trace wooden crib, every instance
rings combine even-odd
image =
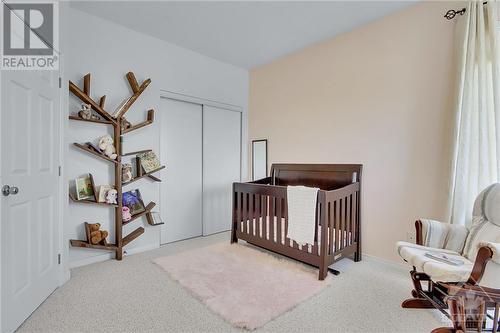
[[[240,239],[252,244],[319,268],[319,280],[325,279],[328,272],[328,266],[341,259],[352,255],[355,262],[361,261],[361,217],[360,213],[361,195],[361,181],[362,165],[354,164],[272,164],[270,177],[247,183],[233,183],[233,213],[231,239],[232,244]],[[286,237],[288,225],[287,185],[301,185],[319,188],[316,211],[314,244],[301,246]]]

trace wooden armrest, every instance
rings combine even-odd
[[[416,244],[419,245],[423,245],[423,241],[422,226],[422,222],[421,220],[417,220],[415,223],[416,235]]]
[[[493,255],[493,251],[487,246],[482,246],[478,251],[474,264],[473,269],[467,283],[472,285],[476,285],[478,281],[482,278],[487,264],[491,259]]]
[[[494,302],[500,302],[500,290],[476,285],[471,285],[467,283],[447,283],[439,282],[438,284],[446,289],[447,294],[452,297],[461,296],[465,296],[469,298],[474,297],[483,297],[488,299]]]

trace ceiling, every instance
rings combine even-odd
[[[251,69],[270,62],[278,58],[310,45],[351,30],[399,10],[410,7],[415,1],[298,1],[236,1],[232,2],[210,1],[71,1],[72,7],[177,45],[242,68]]]

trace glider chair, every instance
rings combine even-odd
[[[435,329],[432,333],[464,332],[469,331],[491,331],[495,332],[499,331],[500,279],[500,183],[489,186],[479,194],[474,203],[472,226],[468,229],[462,226],[448,224],[432,220],[416,220],[416,244],[405,242],[397,242],[397,249],[400,256],[413,267],[410,273],[414,288],[411,293],[413,297],[402,302],[402,308],[437,308],[451,320],[453,327],[443,327]]]

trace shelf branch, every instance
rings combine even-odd
[[[106,95],[104,95],[100,98],[99,103],[99,105],[103,110],[104,108],[106,97]]]
[[[79,143],[73,143],[74,146],[78,147],[78,148],[87,152],[93,155],[110,162],[117,164],[120,163],[116,160],[113,160],[103,154],[101,154],[90,148],[86,146]]]
[[[140,236],[140,235],[144,233],[144,229],[143,227],[139,227],[133,231],[125,237],[124,237],[122,242],[122,246],[126,246],[128,244],[136,238]]]
[[[78,203],[90,204],[104,206],[115,207],[119,206],[116,204],[111,204],[104,202],[98,202],[85,199],[83,200],[79,200],[75,198],[72,194],[69,194],[69,197],[73,202]]]
[[[76,115],[70,115],[69,118],[71,120],[81,121],[88,122],[96,123],[101,124],[110,125],[113,123],[107,120],[98,120],[90,119],[88,120],[80,117]]]
[[[123,221],[123,225],[124,225],[128,224],[141,217],[151,212],[151,211],[156,205],[156,203],[152,202],[151,202],[145,207],[145,211],[142,212],[134,215],[132,216],[131,220],[127,221]]]
[[[91,77],[90,73],[89,73],[84,76],[84,85],[83,92],[88,96],[90,96],[90,81]]]
[[[130,184],[142,178],[147,177],[152,174],[157,172],[165,168],[165,166],[161,166],[161,167],[148,173],[146,173],[142,175],[131,179],[130,181],[122,183],[123,186]]]
[[[119,114],[116,115],[116,118],[122,117],[130,108],[132,105],[147,87],[151,82],[151,80],[150,79],[146,79],[139,87],[136,78],[135,80],[135,76],[132,72],[128,72],[126,76],[128,81],[131,86],[133,93],[134,91],[133,95],[132,95],[121,109],[119,113]]]
[[[154,110],[152,110],[154,109],[148,110],[147,118],[146,121],[140,123],[132,126],[131,127],[124,130],[123,133],[125,134],[138,129],[144,127],[153,123],[154,121]]]
[[[69,88],[72,93],[81,100],[86,103],[91,105],[92,109],[94,110],[100,115],[114,124],[116,124],[116,120],[96,103],[91,97],[86,94],[77,86],[73,83],[74,82],[69,81]]]
[[[109,244],[105,245],[97,244],[95,245],[81,240],[77,240],[71,239],[70,242],[73,247],[89,248],[96,249],[115,251],[117,248],[115,244]]]

